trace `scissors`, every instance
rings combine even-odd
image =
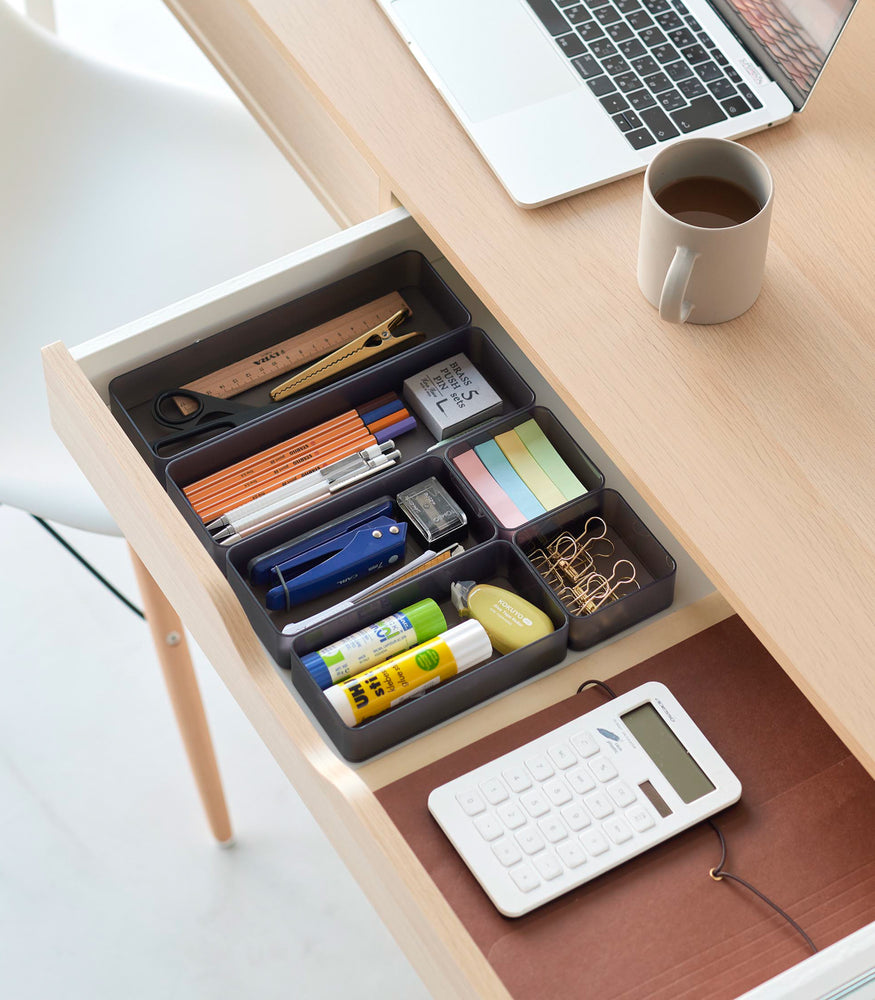
[[[152,401],[152,416],[159,425],[173,429],[174,433],[167,434],[151,443],[153,450],[160,456],[165,449],[201,437],[237,427],[268,411],[270,406],[254,406],[238,403],[186,389],[176,388],[160,392]],[[195,409],[188,413],[182,413],[173,400],[181,397],[195,403]]]

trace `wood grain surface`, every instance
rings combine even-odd
[[[468,998],[510,996],[371,791],[353,769],[336,756],[285,685],[272,659],[258,640],[229,584],[63,345],[58,342],[43,350],[49,405],[55,429],[117,521],[128,542],[164,592],[337,851],[375,906],[407,955],[436,996]]]
[[[252,92],[277,58],[295,74],[379,177],[408,209],[694,556],[743,618],[868,768],[875,775],[875,621],[870,602],[875,589],[875,298],[871,292],[875,203],[870,196],[875,135],[872,61],[868,43],[875,33],[875,5],[861,4],[804,113],[785,125],[743,140],[765,158],[775,177],[776,199],[765,287],[757,304],[743,318],[719,327],[674,327],[663,324],[639,293],[635,277],[641,177],[634,177],[530,213],[515,207],[372,0],[255,0],[230,4],[250,30],[246,50],[229,53],[234,24],[215,6],[193,0],[169,0],[195,36],[229,52],[225,67]]]

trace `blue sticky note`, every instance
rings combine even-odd
[[[544,513],[545,509],[512,467],[499,446],[493,439],[482,444],[476,445],[474,450],[489,472],[500,486],[508,495],[528,521]]]

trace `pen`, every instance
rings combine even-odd
[[[244,524],[229,525],[213,536],[213,540],[223,545],[227,545],[291,516],[357,482],[373,475],[394,464],[401,453],[396,451],[373,460],[369,468],[338,482],[331,484],[324,482],[313,487],[302,496],[297,494],[292,500],[293,506],[276,511],[268,510],[254,516]]]
[[[215,530],[239,519],[271,506],[286,496],[291,496],[298,489],[305,489],[310,485],[325,478],[330,480],[341,477],[346,469],[352,467],[359,459],[367,461],[391,450],[393,446],[390,442],[383,445],[374,445],[349,457],[340,459],[333,463],[309,473],[287,487],[281,487],[271,493],[233,509],[207,525],[208,530]]]
[[[347,478],[341,482],[331,483],[329,489],[332,494],[340,491],[357,482],[369,477],[375,472],[389,465],[394,465],[401,456],[401,452],[398,449],[383,456],[383,461],[370,465],[368,469],[362,471]],[[394,442],[389,441],[390,445]]]
[[[376,445],[376,454],[371,456],[360,452],[348,459],[344,459],[307,477],[309,481],[305,486],[301,487],[302,480],[269,494],[257,501],[233,511],[211,524],[217,528],[228,527],[237,530],[261,523],[278,514],[289,513],[311,496],[326,494],[332,487],[342,487],[351,476],[357,476],[373,468],[380,468],[387,464],[386,459],[390,457],[382,454]],[[394,455],[388,464],[394,464]],[[258,503],[262,505],[250,510]]]
[[[279,488],[301,479],[305,474],[318,469],[339,459],[348,457],[368,446],[377,443],[372,435],[347,441],[318,457],[314,457],[292,469],[284,468],[275,478],[265,479],[253,485],[240,487],[235,490],[193,505],[196,511],[203,520],[211,519],[245,503],[263,496]]]

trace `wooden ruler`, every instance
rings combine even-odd
[[[223,399],[227,399],[329,354],[389,319],[401,309],[409,308],[400,293],[395,291],[320,325],[187,384],[182,388]],[[176,404],[183,414],[194,413],[198,403],[184,397],[175,397]]]

